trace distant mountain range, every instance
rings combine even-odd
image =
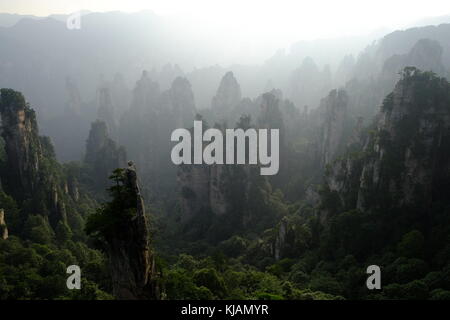
[[[442,48],[442,60],[445,68],[450,69],[450,24],[412,28],[387,34],[387,29],[365,36],[297,42],[288,50],[281,50],[271,56],[267,55],[266,62],[240,63],[229,50],[229,44],[224,38],[207,36],[185,28],[183,22],[159,16],[149,11],[135,13],[110,12],[102,13],[84,12],[81,30],[69,30],[66,26],[67,15],[55,15],[47,17],[7,14],[0,14],[0,87],[17,89],[25,94],[38,113],[42,131],[47,134],[51,132],[49,123],[63,113],[68,103],[67,81],[76,84],[80,93],[80,98],[92,115],[96,114],[96,97],[99,86],[112,79],[119,73],[129,88],[133,88],[144,69],[165,91],[177,76],[183,75],[190,81],[198,110],[210,107],[211,100],[222,76],[228,71],[233,71],[241,86],[243,96],[254,98],[266,90],[281,89],[284,95],[296,103],[295,97],[312,93],[310,89],[302,89],[301,79],[307,79],[314,88],[327,79],[332,87],[344,85],[347,78],[339,74],[343,61],[355,61],[357,75],[371,76],[381,73],[386,60],[396,55],[405,55],[423,38],[437,41]],[[326,95],[321,93],[312,99],[299,99],[297,107],[302,108],[308,103],[312,109],[318,106],[318,99]],[[450,15],[417,22],[435,24],[450,20]],[[316,75],[304,74],[301,67],[307,58]],[[122,109],[130,107],[125,104]]]

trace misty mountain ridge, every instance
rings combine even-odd
[[[4,49],[0,54],[0,71],[3,76],[0,80],[0,86],[17,88],[23,91],[38,111],[38,118],[43,132],[48,134],[55,140],[58,157],[65,160],[73,159],[74,152],[68,152],[56,133],[70,102],[66,84],[67,79],[74,83],[79,96],[78,108],[85,110],[80,114],[85,118],[82,132],[76,140],[77,150],[82,150],[89,125],[96,117],[96,98],[98,89],[119,75],[127,88],[123,93],[125,98],[115,102],[117,120],[132,102],[126,99],[143,70],[148,70],[150,78],[159,83],[162,90],[169,88],[176,77],[183,76],[191,83],[197,109],[201,110],[209,108],[221,78],[227,71],[232,71],[241,85],[243,96],[256,97],[263,92],[277,88],[301,110],[306,106],[314,110],[331,88],[344,87],[351,79],[366,79],[382,76],[384,63],[394,55],[406,54],[422,37],[437,41],[442,47],[442,64],[449,70],[450,47],[445,40],[450,33],[450,25],[430,26],[393,32],[376,41],[380,33],[365,36],[313,41],[302,41],[292,45],[289,52],[281,50],[261,64],[233,64],[226,67],[217,64],[217,57],[227,55],[218,38],[206,45],[204,40],[185,32],[173,21],[147,11],[131,14],[118,12],[100,13],[89,13],[83,16],[81,30],[67,30],[64,20],[65,16],[37,19],[24,18],[9,28],[0,28],[0,36]],[[378,104],[387,90],[382,89],[371,104]],[[207,64],[211,67],[193,67]]]
[[[147,12],[134,13],[108,12],[83,15],[80,30],[67,30],[64,14],[45,18],[25,17],[9,27],[0,27],[0,117],[0,299],[290,299],[294,300],[367,299],[450,299],[450,202],[446,194],[450,184],[450,23],[361,36],[294,43],[288,50],[242,54],[248,47],[221,36],[214,30],[187,29],[186,21]],[[279,131],[279,172],[275,175],[260,175],[261,164],[175,165],[171,159],[171,133],[180,127],[194,132],[194,120],[202,121],[202,128],[224,133],[229,128]],[[82,290],[66,290],[67,265],[79,265],[83,271]],[[370,265],[382,267],[382,290],[368,290],[366,268]],[[6,25],[18,16],[3,16]]]

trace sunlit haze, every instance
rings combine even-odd
[[[41,304],[49,312],[53,300],[112,300],[107,309],[130,316],[140,304],[149,317],[162,313],[166,319],[288,319],[310,305],[315,318],[324,310],[335,316],[333,305],[340,309],[350,301],[377,300],[377,310],[383,317],[382,300],[450,300],[450,0],[0,0],[0,315],[10,303],[12,314]],[[118,304],[119,300],[152,300],[125,308]],[[322,309],[320,300],[337,300]],[[22,308],[17,301],[34,300]]]
[[[281,43],[299,40],[353,35],[365,33],[382,28],[399,28],[413,21],[426,17],[443,15],[450,12],[450,2],[446,0],[412,1],[404,0],[393,1],[387,0],[374,1],[370,3],[356,0],[331,1],[327,0],[305,1],[279,0],[230,0],[226,1],[208,0],[166,0],[162,1],[154,0],[81,0],[77,1],[65,0],[0,0],[0,12],[27,14],[46,16],[51,14],[70,13],[78,10],[103,11],[118,11],[132,12],[144,10],[150,10],[159,15],[176,17],[189,20],[192,28],[212,30],[233,34],[238,30],[241,37],[252,37],[254,42],[263,39],[270,42]]]

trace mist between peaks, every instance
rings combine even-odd
[[[194,121],[193,140],[192,139],[191,131],[183,128],[175,129],[171,135],[171,141],[178,142],[172,149],[171,154],[171,159],[173,163],[177,165],[186,164],[225,164],[229,165],[236,164],[244,164],[261,165],[260,172],[261,175],[274,175],[278,173],[279,169],[279,129],[257,129],[251,128],[244,130],[239,128],[235,129],[225,129],[225,149],[223,132],[215,128],[210,128],[203,132],[203,128],[202,121]],[[209,143],[204,147],[204,142]],[[269,139],[269,131],[270,133],[270,142]]]

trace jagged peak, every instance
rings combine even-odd
[[[171,87],[172,89],[177,88],[181,88],[189,90],[191,90],[191,84],[187,78],[185,77],[180,76],[176,77],[172,83]]]
[[[27,107],[27,106],[25,98],[21,92],[16,91],[12,89],[2,88],[4,89],[0,89],[0,107],[2,112],[7,109],[14,109],[12,110],[23,109]]]
[[[233,72],[231,71],[229,71],[222,77],[221,82],[219,87],[233,87],[237,88],[239,85],[237,80],[235,77]]]
[[[218,88],[216,94],[213,98],[212,103],[212,108],[218,110],[221,114],[222,117],[225,113],[230,111],[238,105],[241,100],[242,96],[241,92],[241,88],[239,84],[234,76],[233,72],[229,71],[222,78]]]
[[[393,108],[400,105],[405,108],[409,109],[415,105],[420,104],[420,108],[415,108],[420,112],[426,109],[448,109],[448,104],[450,97],[449,82],[444,78],[440,77],[433,72],[429,71],[422,71],[415,67],[410,66],[403,69],[404,70],[400,73],[401,77],[395,86],[394,91],[391,93],[384,99],[381,112],[387,112],[392,111]],[[405,96],[408,96],[408,100],[403,101]],[[399,103],[401,102],[410,102],[408,103]]]
[[[370,134],[364,134],[359,144],[361,148],[357,153],[351,152],[331,166],[330,174],[326,178],[330,190],[337,191],[345,209],[389,208],[413,205],[419,208],[431,199],[439,199],[446,196],[435,185],[439,179],[448,179],[447,171],[440,168],[448,168],[448,147],[450,140],[448,133],[450,126],[450,85],[445,78],[441,78],[431,72],[424,72],[414,67],[407,67],[401,73],[401,78],[397,83],[393,92],[388,95],[370,129]]]

